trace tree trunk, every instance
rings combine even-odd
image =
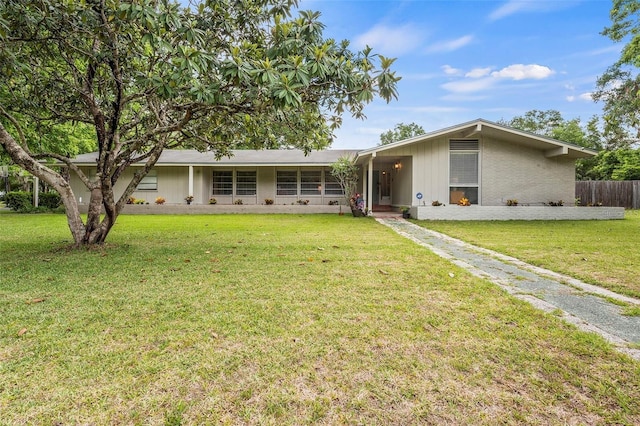
[[[48,184],[59,193],[66,212],[68,226],[71,232],[76,246],[81,244],[85,235],[85,227],[80,214],[75,196],[69,184],[61,174],[38,162],[8,133],[4,127],[0,123],[0,142],[15,164],[21,167]]]

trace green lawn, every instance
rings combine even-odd
[[[69,251],[70,238],[63,216],[1,214],[0,225],[0,424],[231,424],[539,424],[640,424],[640,363],[618,353],[599,336],[582,332],[511,297],[492,284],[470,275],[370,219],[333,215],[121,216],[104,249]]]
[[[573,276],[586,282],[596,284],[622,294],[640,298],[640,211],[626,211],[625,220],[602,221],[511,221],[491,222],[487,221],[469,222],[439,221],[423,221],[415,222],[430,229],[441,232],[468,242],[512,256],[535,265]]]

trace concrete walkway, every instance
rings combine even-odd
[[[564,319],[583,330],[598,333],[619,350],[640,361],[640,349],[631,349],[628,344],[640,344],[640,316],[622,316],[622,307],[607,300],[615,300],[633,305],[640,305],[640,300],[620,295],[596,286],[585,283],[576,279],[534,266],[505,255],[465,243],[461,241],[418,226],[399,217],[376,217],[377,221],[389,227],[405,237],[429,249],[438,255],[467,270],[473,274],[497,284],[509,293],[547,312],[560,310]]]

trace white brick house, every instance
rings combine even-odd
[[[429,206],[436,200],[446,205],[455,204],[462,197],[468,198],[474,206],[489,207],[505,206],[508,200],[518,200],[520,205],[541,206],[550,201],[563,201],[569,205],[573,205],[575,190],[575,159],[593,156],[596,151],[478,119],[398,142],[363,150],[329,150],[314,152],[307,156],[297,150],[234,151],[234,156],[217,160],[213,154],[187,150],[166,150],[151,173],[139,186],[134,196],[152,202],[158,196],[164,197],[168,204],[183,204],[186,195],[194,195],[193,205],[208,204],[210,198],[215,197],[219,205],[232,205],[240,199],[243,205],[262,205],[268,198],[276,204],[290,204],[304,199],[310,205],[327,205],[341,199],[340,188],[330,174],[330,167],[340,156],[348,154],[354,157],[361,171],[359,189],[370,211],[375,212],[379,206],[412,206],[417,218],[417,208]],[[89,173],[95,161],[96,154],[84,154],[74,161]],[[72,178],[72,186],[78,198],[88,199],[89,194],[79,180]],[[125,175],[121,186],[116,186],[116,196],[124,187]]]

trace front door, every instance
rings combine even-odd
[[[382,205],[391,205],[391,172],[384,170],[374,170],[373,177],[373,204]]]

